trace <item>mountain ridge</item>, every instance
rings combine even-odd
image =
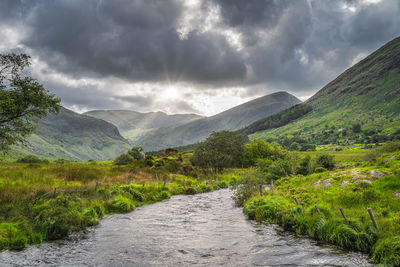
[[[73,160],[109,160],[130,149],[129,142],[121,136],[117,127],[105,121],[88,116],[76,113],[63,107],[62,106],[58,115],[49,115],[39,121],[38,126],[34,134],[29,137],[27,141],[28,146],[16,146],[13,150],[13,152],[20,155],[29,154],[37,154],[42,157],[51,159],[62,158]]]
[[[203,118],[177,127],[166,129],[159,129],[137,139],[133,144],[138,146],[142,146],[146,151],[157,150],[169,147],[183,146],[196,143],[208,137],[211,132],[223,130],[237,130],[263,117],[274,114],[284,109],[302,102],[294,96],[284,91],[280,91],[275,93],[260,97],[242,104],[210,117]]]
[[[387,141],[397,131],[400,119],[400,37],[397,37],[376,50],[365,58],[344,71],[316,93],[303,103],[312,106],[312,111],[290,121],[285,125],[271,129],[259,130],[261,125],[253,125],[252,128],[260,131],[246,131],[251,139],[259,138],[274,141],[289,139],[320,144],[355,142],[369,143],[375,141]],[[362,132],[358,135],[350,129],[356,124],[361,124]]]

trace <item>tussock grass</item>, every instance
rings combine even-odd
[[[182,174],[172,173],[166,170],[132,165],[124,166],[115,166],[110,162],[98,162],[94,164],[90,162],[68,163],[4,163],[0,164],[0,250],[4,249],[19,250],[30,244],[39,243],[45,240],[52,240],[65,238],[73,232],[82,230],[87,227],[97,225],[106,213],[124,213],[129,212],[139,206],[169,199],[172,195],[183,194],[189,192],[193,194],[211,191],[237,184],[241,179],[238,174],[240,170],[228,170],[223,174],[206,176],[199,173],[196,179]]]

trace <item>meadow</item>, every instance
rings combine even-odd
[[[240,179],[239,170],[227,170],[222,174],[207,174],[191,169],[185,171],[179,159],[169,157],[162,159],[155,159],[155,161],[166,161],[177,163],[151,168],[141,161],[119,167],[110,162],[74,162],[14,163],[0,163],[0,249],[20,250],[30,244],[40,243],[44,240],[53,240],[65,238],[73,232],[82,230],[87,227],[97,225],[104,216],[113,213],[124,213],[129,212],[139,206],[169,199],[172,195],[181,194],[193,194],[215,190],[237,184]]]

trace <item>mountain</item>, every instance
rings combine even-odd
[[[299,106],[304,113],[299,112],[294,116],[293,108],[276,115],[286,119],[285,123],[272,124],[274,120],[273,116],[256,122],[240,131],[249,134],[250,139],[261,138],[269,140],[278,140],[291,139],[306,142],[313,142],[319,144],[355,142],[370,143],[391,140],[400,133],[400,36],[383,46],[344,72],[324,87],[309,99]],[[307,110],[306,106],[311,107],[312,111]],[[362,129],[358,129],[354,125],[359,125]]]
[[[123,131],[127,131],[135,129],[145,129],[164,128],[175,127],[204,117],[194,114],[180,114],[168,115],[162,112],[157,112],[141,113],[133,111],[127,110],[92,110],[83,114],[93,117],[104,120],[117,126],[119,130]]]
[[[117,126],[121,134],[132,143],[136,143],[138,139],[160,128],[166,128],[175,127],[181,125],[203,118],[202,116],[195,114],[178,114],[168,115],[162,112],[156,112],[142,113],[126,110],[92,110],[83,114],[107,121]]]
[[[245,103],[218,114],[213,116],[197,120],[177,127],[157,130],[142,136],[134,144],[143,147],[146,151],[163,149],[169,147],[183,146],[195,143],[205,139],[212,131],[231,130],[237,130],[246,126],[259,119],[263,118],[302,102],[292,95],[286,92],[278,92],[273,94],[267,95]]]
[[[115,158],[118,155],[129,150],[130,146],[127,140],[121,136],[116,126],[102,120],[79,114],[62,107],[58,115],[50,115],[40,120],[38,127],[34,134],[28,139],[28,147],[23,147],[19,146],[13,150],[20,154],[34,153],[46,158],[64,158],[74,160],[106,160]]]

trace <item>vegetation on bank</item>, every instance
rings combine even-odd
[[[302,159],[298,160],[294,172],[277,178],[273,176],[273,169],[265,171],[261,165],[244,177],[243,182],[237,189],[235,196],[236,203],[243,206],[244,213],[251,219],[278,224],[288,230],[349,249],[369,253],[372,261],[390,266],[400,266],[400,143],[390,143],[362,154],[362,161],[357,158],[352,161],[346,158],[345,165],[340,162],[332,167],[332,160],[316,152],[300,155]],[[270,184],[273,180],[273,188],[260,192],[260,184]],[[367,210],[370,207],[377,223],[378,228],[375,227]],[[321,169],[317,167],[323,160],[327,165]],[[343,217],[340,208],[343,210],[348,222]]]
[[[149,159],[140,159],[125,165],[116,165],[111,162],[69,162],[61,161],[49,163],[37,163],[38,159],[34,157],[26,158],[21,161],[31,160],[35,163],[15,163],[0,164],[0,249],[20,250],[30,244],[40,243],[44,240],[52,240],[64,238],[73,232],[98,224],[102,217],[110,213],[122,213],[129,212],[139,206],[164,200],[175,194],[192,194],[210,191],[234,185],[239,181],[238,170],[227,170],[222,174],[209,174],[189,166],[187,156],[179,154],[179,157],[159,158],[152,158],[154,168],[149,166]]]

